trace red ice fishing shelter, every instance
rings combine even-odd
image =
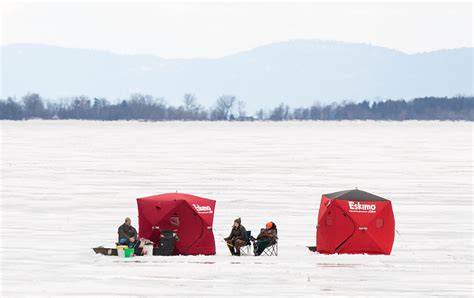
[[[216,201],[188,194],[178,193],[169,193],[146,197],[137,199],[139,218],[139,233],[140,237],[148,239],[156,243],[160,243],[161,230],[174,230],[179,238],[175,245],[174,254],[187,255],[215,255],[215,242],[212,227]]]
[[[316,250],[321,253],[331,254],[336,253],[343,253],[356,254],[360,253],[375,254],[383,254],[390,255],[394,241],[395,223],[391,202],[388,200],[370,193],[356,189],[326,194],[322,195],[319,211],[316,241]]]

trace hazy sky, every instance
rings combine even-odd
[[[190,3],[110,2],[92,3],[87,1],[71,3],[43,3],[36,1],[28,3],[11,2],[0,4],[2,19],[2,44],[17,43],[38,43],[81,48],[91,48],[129,54],[153,54],[169,58],[218,57],[273,42],[295,39],[317,39],[367,43],[388,47],[410,53],[457,47],[472,47],[472,27],[473,5],[469,2],[421,2],[417,3],[403,2],[392,3],[356,2],[301,2],[297,3],[283,2],[234,2],[218,3],[194,1]]]

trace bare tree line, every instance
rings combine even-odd
[[[407,101],[403,99],[374,102],[364,101],[359,103],[349,102],[327,105],[314,104],[308,107],[291,108],[283,103],[272,109],[260,109],[252,116],[248,116],[245,103],[232,95],[223,95],[216,99],[215,104],[209,108],[202,106],[195,95],[189,93],[184,95],[182,104],[178,106],[168,105],[163,99],[143,94],[133,94],[129,98],[113,103],[104,98],[92,98],[81,96],[54,101],[46,101],[39,94],[30,93],[17,100],[11,97],[0,101],[0,119],[8,120],[47,119],[119,120],[140,120],[163,121],[183,120],[204,121],[244,121],[263,120],[276,121],[299,120],[452,120],[474,120],[474,97],[463,96],[449,97],[431,97],[417,98]]]

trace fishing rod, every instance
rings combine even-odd
[[[217,234],[221,237],[220,239],[228,245],[228,246],[233,247],[235,246],[225,240],[225,237],[220,233]]]
[[[110,241],[112,242],[108,242],[99,246],[100,247],[104,247],[109,244],[116,244],[116,242],[114,241]]]

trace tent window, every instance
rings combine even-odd
[[[176,214],[174,215],[170,218],[170,223],[171,225],[179,227],[180,225],[180,220],[179,216],[177,216]]]
[[[378,218],[376,221],[376,228],[382,228],[384,224],[384,219],[382,218]]]

